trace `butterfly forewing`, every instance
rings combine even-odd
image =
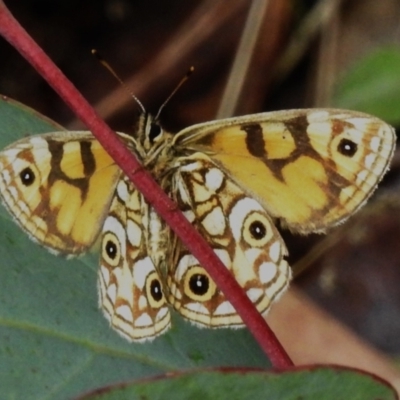
[[[57,132],[23,139],[4,149],[0,154],[0,193],[3,202],[18,223],[34,239],[43,245],[56,252],[68,255],[83,253],[94,243],[106,214],[120,171],[114,162],[99,143],[89,132]]]
[[[304,233],[320,231],[341,222],[359,208],[371,194],[386,170],[394,150],[395,137],[393,128],[378,119],[362,113],[339,110],[315,110],[309,109],[272,112],[241,117],[201,124],[188,128],[178,134],[175,140],[176,145],[205,152],[245,190],[257,197],[272,216],[280,218],[282,222],[294,231]]]

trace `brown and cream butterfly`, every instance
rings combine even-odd
[[[156,120],[145,113],[141,116],[138,130],[132,135],[118,133],[119,137],[153,175],[162,187],[178,205],[190,222],[197,228],[240,284],[262,315],[266,314],[272,303],[288,286],[291,274],[286,258],[287,249],[273,222],[276,218],[292,231],[304,234],[323,231],[342,222],[364,204],[388,168],[395,146],[394,130],[380,119],[358,112],[330,109],[305,109],[264,113],[208,122],[192,126],[174,134],[164,131]],[[201,326],[213,327],[242,326],[241,319],[198,261],[187,250],[110,157],[90,132],[56,132],[21,139],[0,152],[0,192],[3,202],[18,223],[33,239],[53,252],[73,257],[85,252],[97,242],[101,241],[101,257],[98,277],[99,303],[112,327],[129,340],[140,341],[152,339],[170,327],[170,306],[187,319]]]

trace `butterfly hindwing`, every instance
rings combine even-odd
[[[149,206],[144,200],[142,195],[137,191],[129,180],[126,178],[119,180],[111,206],[103,227],[101,245],[101,257],[99,275],[99,296],[100,306],[103,310],[112,327],[128,340],[141,341],[154,338],[170,327],[170,315],[163,289],[163,284],[149,252],[148,218],[149,214]]]
[[[119,169],[97,140],[89,132],[56,132],[20,140],[0,153],[0,194],[3,202],[20,226],[34,239],[55,252],[67,255],[75,255],[86,251],[95,241],[109,206],[113,191],[120,173]]]
[[[197,153],[192,156],[177,161],[178,166],[173,178],[173,195],[181,210],[206,239],[223,263],[231,272],[261,314],[266,314],[273,300],[286,289],[290,279],[290,268],[284,259],[286,248],[271,219],[263,208],[256,200],[249,197],[204,154]],[[170,258],[168,276],[169,299],[174,308],[186,318],[195,323],[210,327],[239,326],[243,324],[238,314],[193,255],[189,254],[180,241],[176,241]]]
[[[395,136],[392,128],[377,118],[362,113],[339,110],[305,110],[275,111],[274,112],[251,115],[206,123],[193,126],[182,131],[173,139],[177,147],[189,148],[205,152],[227,173],[252,195],[259,199],[270,215],[281,219],[283,223],[293,230],[302,233],[321,231],[344,220],[361,206],[371,194],[386,170],[394,150]]]

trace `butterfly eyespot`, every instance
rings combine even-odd
[[[255,221],[250,224],[249,229],[250,234],[252,235],[254,239],[259,240],[263,239],[265,236],[267,232],[265,225],[260,221]]]
[[[211,299],[214,295],[216,291],[216,286],[215,284],[205,270],[202,267],[196,266],[190,269],[187,273],[184,279],[184,286],[185,294],[193,300],[203,302]]]
[[[120,245],[118,240],[116,236],[111,232],[107,232],[104,236],[102,241],[103,245],[103,251],[102,249],[103,256],[106,262],[111,265],[115,267],[119,265],[121,254]]]
[[[261,247],[267,244],[273,235],[272,231],[270,228],[270,224],[267,218],[263,215],[257,212],[251,214],[245,219],[243,227],[243,238],[250,246],[255,247]]]
[[[358,144],[348,139],[342,139],[339,143],[337,148],[340,154],[341,154],[348,157],[352,157],[356,153],[358,149]]]
[[[23,169],[19,174],[21,181],[24,186],[29,186],[33,184],[36,178],[36,177],[34,173],[30,167],[27,167]]]
[[[159,278],[157,273],[154,271],[149,274],[146,280],[146,289],[147,297],[152,308],[160,308],[165,302],[165,300],[160,279]]]
[[[209,286],[209,281],[208,277],[202,274],[195,274],[190,277],[189,284],[191,291],[197,295],[203,295],[208,292]]]

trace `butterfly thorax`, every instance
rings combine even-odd
[[[177,154],[177,149],[173,142],[174,135],[163,129],[158,120],[148,113],[142,113],[139,118],[134,137],[130,136],[128,145],[137,156],[143,165],[153,176],[164,189],[169,176],[173,169],[173,163],[176,157],[183,154]]]

